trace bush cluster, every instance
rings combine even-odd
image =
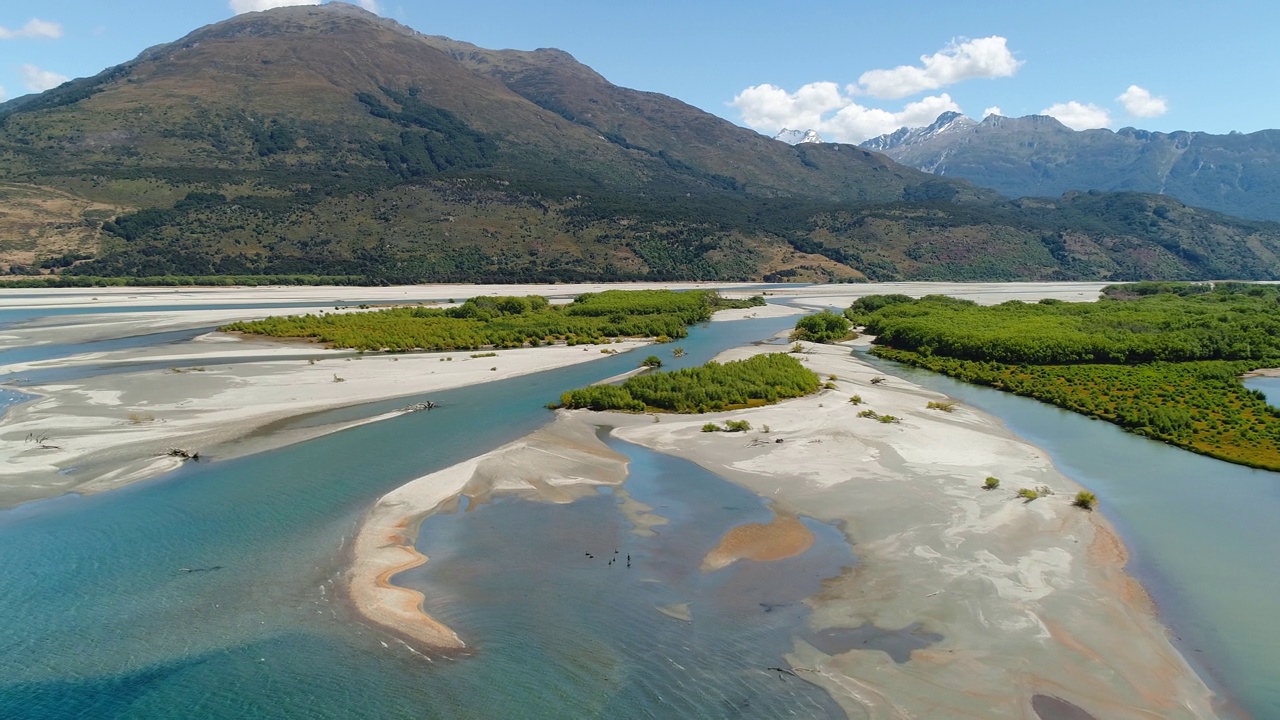
[[[620,386],[598,385],[567,392],[561,396],[561,407],[641,412],[649,409],[681,413],[699,413],[766,404],[813,393],[819,389],[819,377],[789,355],[777,353],[724,363],[710,362],[703,366],[667,372],[655,372],[630,378]]]

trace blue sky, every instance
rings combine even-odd
[[[1153,130],[1251,131],[1280,126],[1280,42],[1276,42],[1280,5],[1272,0],[1166,1],[902,0],[891,3],[656,0],[642,3],[486,0],[361,0],[364,4],[423,33],[445,35],[486,47],[559,47],[618,84],[667,94],[733,121],[770,134],[782,126],[819,129],[829,140],[857,141],[902,125],[924,125],[944,109],[958,109],[980,119],[989,109],[1011,117],[1047,111],[1075,128],[1137,126]],[[152,45],[174,40],[199,26],[228,18],[238,9],[305,2],[292,0],[6,0],[0,8],[0,88],[7,99],[125,61]]]

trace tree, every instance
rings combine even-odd
[[[796,324],[792,339],[799,339],[822,343],[842,340],[850,334],[850,322],[845,316],[825,311],[802,318]]]

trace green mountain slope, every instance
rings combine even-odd
[[[69,273],[110,275],[357,274],[376,282],[698,278],[780,280],[1280,277],[1280,226],[1236,220],[1150,196],[1075,196],[1050,203],[1010,202],[987,190],[904,167],[879,154],[846,144],[787,146],[668,97],[617,87],[561,50],[494,51],[422,34],[348,5],[334,3],[245,14],[205,28],[98,75],[0,105],[0,179],[14,196],[39,197],[41,212],[18,221],[0,205],[0,267],[23,273],[42,263]]]

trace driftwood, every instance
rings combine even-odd
[[[50,450],[58,450],[62,449],[61,446],[53,445],[47,442],[49,438],[47,433],[38,436],[34,433],[29,433],[26,439],[26,442],[36,444],[39,449]]]
[[[411,412],[429,411],[435,409],[436,405],[433,401],[429,401],[425,402],[411,404],[401,409],[401,411],[406,413]]]
[[[166,454],[172,457],[178,457],[187,460],[199,461],[200,457],[200,453],[197,451],[194,452],[179,448],[170,448]]]

